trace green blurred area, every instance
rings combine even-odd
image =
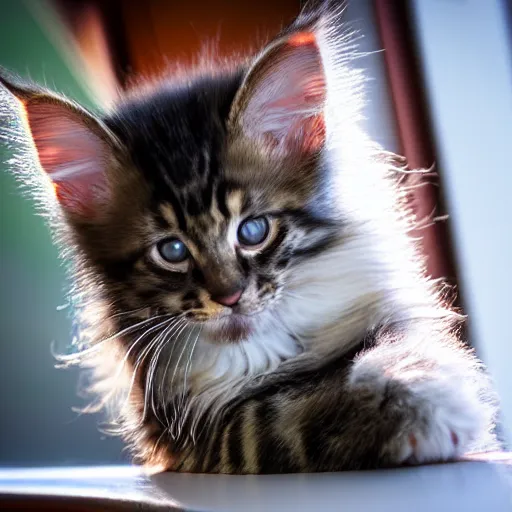
[[[98,431],[99,416],[79,416],[70,409],[84,404],[77,395],[78,371],[55,370],[51,349],[53,341],[59,351],[65,350],[71,340],[71,322],[67,310],[57,312],[57,307],[65,303],[65,274],[43,219],[37,216],[30,200],[23,198],[6,164],[10,155],[4,144],[0,143],[0,414],[0,466],[83,464],[118,462],[122,459],[119,440],[105,439]],[[60,27],[49,4],[41,0],[2,0],[0,7],[0,65],[19,74],[48,85],[92,108],[93,103],[86,86],[74,75],[67,64],[66,53],[71,49],[58,44]]]

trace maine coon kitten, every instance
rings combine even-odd
[[[92,390],[99,395],[98,405],[113,405],[121,432],[139,462],[165,469],[198,472],[247,473],[326,471],[454,459],[468,450],[489,447],[493,441],[494,398],[480,363],[456,336],[462,318],[445,305],[438,285],[425,278],[423,263],[408,233],[414,222],[406,207],[393,159],[368,139],[360,128],[363,76],[354,66],[353,40],[335,13],[316,16],[305,15],[254,58],[219,73],[214,67],[190,78],[160,83],[151,90],[131,95],[111,112],[99,117],[56,94],[3,73],[2,122],[4,137],[17,141],[14,170],[45,210],[65,258],[73,261],[74,292],[82,325],[81,351],[70,360],[93,369]]]

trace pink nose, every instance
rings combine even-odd
[[[230,307],[236,305],[240,299],[241,296],[244,290],[240,289],[239,290],[232,294],[225,296],[218,296],[212,297],[212,301],[213,300],[222,305]]]

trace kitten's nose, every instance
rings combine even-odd
[[[235,292],[228,295],[217,295],[211,297],[214,301],[222,305],[230,307],[236,305],[239,301],[244,290],[241,288]]]

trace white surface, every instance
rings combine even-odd
[[[458,464],[382,471],[321,474],[308,475],[250,476],[239,477],[216,475],[195,475],[163,474],[152,478],[152,482],[177,502],[193,510],[224,512],[294,511],[393,512],[470,512],[474,511],[497,512],[512,512],[512,496],[504,466],[495,466],[484,463],[460,463]]]
[[[402,469],[306,475],[235,476],[217,475],[198,475],[165,473],[146,479],[138,468],[121,467],[28,469],[0,470],[0,493],[21,493],[72,496],[95,496],[99,498],[123,499],[135,502],[147,501],[166,505],[170,509],[210,512],[296,511],[391,512],[512,512],[512,465],[503,463],[464,462],[460,463]]]
[[[439,156],[439,166],[445,187],[462,278],[462,288],[476,347],[484,360],[489,366],[500,393],[508,440],[512,440],[512,332],[510,327],[512,300],[512,159],[511,155],[512,133],[512,58],[504,0],[413,0],[428,95]]]

